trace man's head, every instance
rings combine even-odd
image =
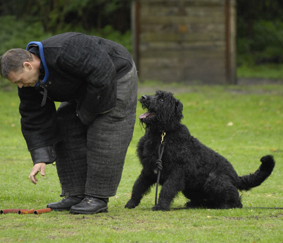
[[[40,72],[39,73],[40,60],[36,59],[34,55],[24,49],[16,48],[17,49],[12,49],[6,52],[1,58],[0,69],[0,73],[3,78],[8,79],[12,83],[17,84],[19,88],[26,87],[34,87],[38,81],[39,76]]]

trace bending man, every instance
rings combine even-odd
[[[54,210],[68,210],[72,213],[91,214],[107,211],[108,198],[115,195],[121,178],[126,152],[132,137],[135,119],[137,96],[137,72],[131,56],[125,48],[117,43],[98,37],[72,32],[57,35],[42,41],[28,43],[27,50],[21,49],[12,49],[6,52],[1,58],[1,75],[12,83],[17,84],[19,88],[21,123],[22,131],[32,158],[34,165],[29,177],[33,184],[37,183],[36,175],[39,171],[44,176],[46,164],[52,163],[56,160],[57,170],[61,185],[63,199],[55,203],[50,203],[46,206]],[[60,101],[61,105],[56,112],[54,101]]]

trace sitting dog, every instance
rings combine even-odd
[[[145,107],[148,111],[140,116],[139,118],[146,128],[145,134],[138,143],[137,149],[137,153],[143,168],[140,175],[134,184],[131,198],[125,206],[127,208],[134,208],[138,205],[143,197],[157,181],[157,177],[156,170],[162,169],[159,184],[163,186],[160,192],[158,203],[151,210],[169,210],[171,203],[178,192],[182,192],[186,198],[191,199],[186,204],[187,207],[194,208],[208,208],[217,209],[242,208],[242,205],[238,190],[248,190],[261,184],[271,173],[275,165],[275,161],[270,154],[261,158],[262,163],[257,171],[252,174],[239,177],[228,160],[203,144],[191,135],[189,131],[185,125],[181,124],[183,106],[181,102],[173,97],[171,93],[158,90],[154,96],[142,96],[139,100],[145,110]],[[164,149],[162,160],[158,157],[161,142]],[[162,166],[159,165],[158,162],[162,162]]]

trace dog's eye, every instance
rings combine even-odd
[[[163,99],[161,98],[160,97],[159,102],[163,102]]]

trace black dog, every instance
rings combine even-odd
[[[162,159],[162,164],[163,168],[161,172],[160,183],[162,187],[157,205],[152,208],[154,210],[170,210],[170,204],[178,192],[182,192],[190,201],[185,205],[188,207],[196,207],[220,209],[235,208],[241,208],[242,205],[238,190],[248,190],[261,184],[271,173],[274,167],[275,163],[272,156],[268,155],[261,158],[262,163],[259,169],[253,174],[243,176],[239,177],[230,163],[223,157],[211,149],[207,147],[191,135],[186,126],[181,123],[183,106],[181,102],[173,97],[171,93],[161,91],[157,91],[154,96],[142,96],[139,101],[148,111],[140,116],[140,121],[146,125],[146,133],[140,140],[138,144],[137,151],[140,161],[143,167],[141,173],[133,187],[132,196],[125,207],[128,208],[135,208],[140,202],[142,198],[157,181],[156,169],[161,168],[158,158],[158,150],[161,143],[161,135],[164,135],[162,146],[164,146],[164,151]]]

